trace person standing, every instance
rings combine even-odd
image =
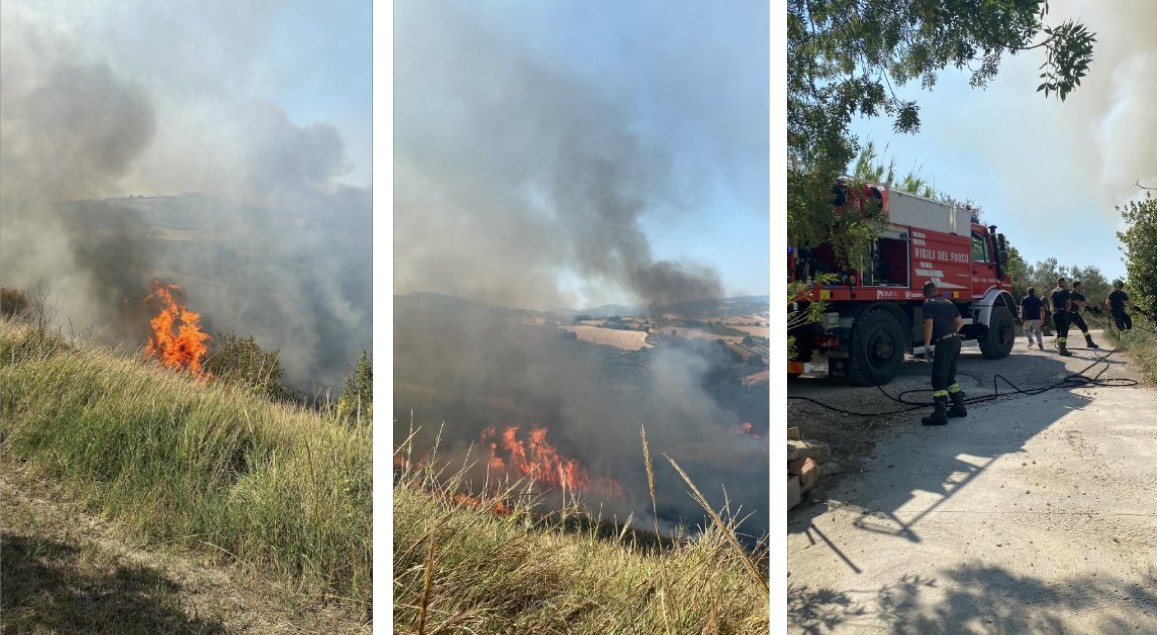
[[[1053,337],[1054,335],[1052,331],[1052,317],[1048,299],[1046,298],[1042,300],[1041,328],[1044,336]]]
[[[1071,324],[1077,326],[1082,333],[1086,342],[1087,347],[1091,349],[1097,349],[1100,347],[1093,342],[1088,326],[1082,316],[1082,312],[1090,305],[1086,298],[1081,292],[1082,284],[1080,281],[1074,281],[1070,298],[1072,305]]]
[[[945,298],[937,296],[937,288],[934,282],[928,281],[923,288],[925,300],[923,305],[924,329],[924,355],[926,359],[934,348],[931,379],[933,391],[934,409],[932,414],[922,419],[923,425],[945,425],[948,418],[963,417],[967,415],[964,400],[965,396],[955,378],[958,358],[961,346],[958,333],[964,323],[956,306]],[[953,406],[948,408],[950,398]]]
[[[1115,288],[1106,299],[1105,304],[1109,310],[1119,331],[1127,331],[1132,329],[1132,322],[1131,318],[1125,311],[1125,307],[1133,308],[1134,304],[1129,298],[1128,294],[1123,291],[1123,282],[1117,280],[1113,282]]]
[[[1034,336],[1035,336],[1038,348],[1043,351],[1043,340],[1041,326],[1043,311],[1046,304],[1037,297],[1035,287],[1030,287],[1020,303],[1020,318],[1024,325],[1024,332],[1028,342],[1028,347],[1031,351]]]
[[[1067,336],[1069,328],[1071,315],[1071,301],[1070,292],[1066,286],[1066,279],[1062,277],[1058,279],[1057,287],[1051,293],[1052,308],[1057,332],[1055,343],[1061,356],[1070,356],[1073,354],[1067,350]]]

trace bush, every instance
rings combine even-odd
[[[232,332],[216,334],[216,347],[204,363],[204,369],[224,382],[251,388],[257,393],[275,399],[285,398],[288,394],[282,383],[284,372],[280,365],[279,349],[268,353],[257,345],[253,336],[243,338]]]
[[[16,289],[6,288],[0,288],[0,314],[7,318],[13,318],[22,316],[26,314],[29,308],[29,303],[27,297],[24,292]]]

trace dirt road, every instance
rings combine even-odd
[[[1057,389],[1037,396],[1004,399],[973,407],[969,417],[935,429],[918,425],[922,412],[879,418],[824,415],[813,405],[795,402],[789,407],[795,419],[831,430],[843,425],[854,436],[871,437],[866,454],[818,499],[806,501],[788,514],[789,624],[791,633],[1157,633],[1157,392],[1151,386]],[[1024,388],[1041,386],[1088,367],[1095,353],[1078,348],[1068,361],[1050,352],[1025,352],[1022,338],[1012,357],[995,363],[967,350],[960,366],[961,384],[972,396],[992,391],[993,376],[998,373]],[[791,384],[788,395],[803,394],[852,409],[879,411],[898,408],[878,391],[815,382]],[[887,387],[890,394],[927,386],[927,363],[906,363],[904,376]],[[1137,377],[1124,358],[1110,357],[1102,379]],[[864,435],[868,423],[874,424],[875,432]]]

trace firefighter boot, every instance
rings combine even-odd
[[[1058,338],[1056,342],[1059,352],[1060,356],[1071,356],[1074,354],[1067,350],[1067,345],[1066,338]]]
[[[947,411],[946,418],[956,418],[968,416],[964,401],[965,395],[962,391],[955,392],[950,392],[949,397],[951,401],[951,406]]]
[[[1094,343],[1090,334],[1086,332],[1084,335],[1085,340],[1088,348],[1093,349],[1097,349],[1100,347]]]
[[[943,396],[936,396],[934,399],[934,410],[932,414],[922,419],[922,425],[944,425],[948,423],[946,413],[948,398]]]

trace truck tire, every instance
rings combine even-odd
[[[850,360],[847,373],[848,380],[855,384],[869,386],[886,384],[896,377],[903,363],[906,349],[905,332],[898,320],[892,313],[882,310],[873,310],[857,319],[852,331],[850,347]]]
[[[989,359],[1003,359],[1011,353],[1015,340],[1015,326],[1012,315],[1005,306],[995,306],[992,310],[987,332],[984,337],[979,339],[979,343],[983,356]]]

